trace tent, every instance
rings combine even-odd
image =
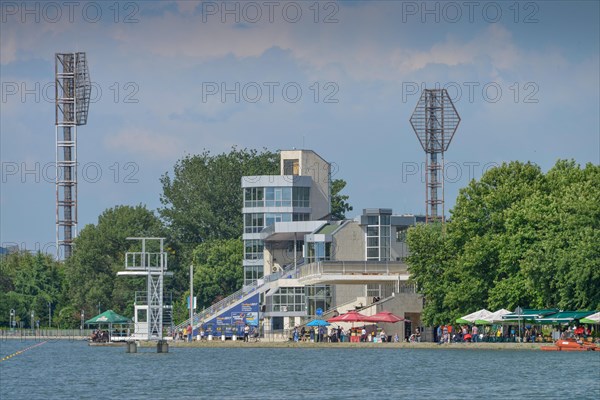
[[[480,310],[462,317],[457,319],[455,323],[464,324],[471,324],[478,320],[484,319],[486,317],[492,314],[491,312],[485,309]]]
[[[582,323],[591,324],[600,324],[600,312],[597,312],[597,313],[587,316],[579,321]]]
[[[396,316],[396,315],[388,311],[382,311],[370,317],[369,318],[369,322],[393,323],[394,323],[398,322],[406,320],[402,317]]]
[[[327,320],[329,322],[370,322],[370,317],[359,313],[360,312],[354,311],[350,311],[348,312],[340,315]]]
[[[111,310],[108,310],[86,321],[85,320],[85,324],[94,324],[99,325],[104,324],[108,325],[109,329],[108,328],[109,333],[108,340],[112,341],[114,336],[119,336],[119,334],[113,331],[113,325],[125,325],[130,323],[132,321],[128,318],[120,315]]]
[[[560,311],[557,309],[522,309],[519,307],[513,312],[502,316],[502,322],[509,322],[528,321],[533,322],[537,319],[554,314]]]
[[[111,310],[108,310],[86,321],[85,320],[85,324],[126,324],[132,321],[128,318],[120,315]]]
[[[502,322],[502,316],[504,315],[511,314],[511,311],[504,309],[500,309],[483,318],[475,320],[475,324],[480,325],[491,325],[496,322]]]
[[[595,311],[562,311],[540,318],[536,318],[534,322],[541,324],[546,324],[557,325],[563,323],[570,323],[576,320],[580,320],[584,318],[592,315]]]

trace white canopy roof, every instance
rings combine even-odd
[[[485,309],[480,310],[462,317],[458,320],[463,320],[468,321],[472,323],[476,320],[484,319],[488,316],[492,314],[491,312]]]
[[[501,322],[502,320],[502,316],[504,315],[511,314],[512,312],[508,310],[504,309],[500,309],[491,314],[486,317],[482,318],[481,319],[485,320],[491,323],[496,322]]]
[[[586,317],[581,321],[586,320],[595,321],[596,323],[600,323],[600,312],[593,314]]]

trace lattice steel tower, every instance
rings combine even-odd
[[[77,233],[77,126],[83,125],[87,123],[91,86],[85,52],[77,52],[75,53],[55,53],[55,112],[56,168],[56,244],[57,258],[60,258],[60,249],[64,248],[64,259],[68,258],[72,253],[73,240]]]
[[[425,172],[426,194],[426,222],[444,221],[444,153],[448,147],[460,122],[460,118],[446,89],[425,89],[422,94],[410,119],[411,124],[426,154]],[[438,209],[441,204],[441,215]],[[441,188],[441,196],[438,192]]]

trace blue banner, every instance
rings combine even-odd
[[[253,327],[258,327],[259,313],[259,294],[256,294],[251,297],[207,321],[202,326],[206,335],[221,336],[221,335],[230,336],[234,335],[243,336],[243,331],[246,324]],[[194,330],[194,335],[199,334],[198,330]]]

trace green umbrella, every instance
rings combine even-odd
[[[85,320],[85,324],[125,324],[130,322],[130,319],[126,317],[120,315],[111,310],[108,310],[86,321]]]

